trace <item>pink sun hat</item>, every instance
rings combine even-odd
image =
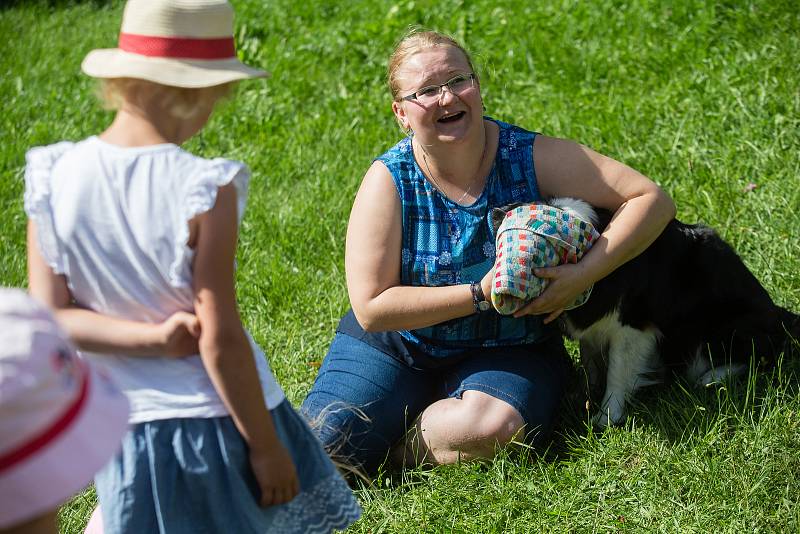
[[[84,73],[97,78],[136,78],[176,87],[192,88],[209,87],[243,79],[268,76],[265,71],[245,65],[237,58],[233,35],[233,8],[226,0],[129,0],[124,9],[117,48],[92,50],[85,58],[81,66]]]
[[[124,395],[103,375],[99,373],[75,352],[49,311],[21,290],[0,288],[0,530],[36,517],[56,508],[87,485],[98,470],[109,461],[121,446],[121,439],[127,430],[128,402]]]

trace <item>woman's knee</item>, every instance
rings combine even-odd
[[[520,413],[508,403],[500,399],[479,391],[468,390],[463,393],[461,401],[463,413],[459,416],[470,434],[478,441],[496,443],[502,445],[507,444],[517,437],[525,427],[525,421]]]

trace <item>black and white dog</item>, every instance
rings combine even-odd
[[[730,246],[709,227],[672,220],[658,238],[642,253],[596,283],[587,302],[562,314],[559,320],[562,332],[579,341],[582,363],[587,373],[591,393],[604,392],[593,422],[600,427],[624,422],[626,413],[626,403],[639,388],[662,381],[667,374],[685,372],[689,380],[699,385],[708,385],[745,371],[755,355],[758,364],[768,365],[800,335],[800,317],[774,303],[767,292]],[[582,200],[550,199],[549,204],[591,223],[601,233],[610,220],[610,213],[595,210]],[[493,215],[495,230],[508,210],[497,210]]]

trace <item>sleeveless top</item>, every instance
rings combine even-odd
[[[218,189],[232,182],[236,188],[240,221],[246,203],[249,171],[244,164],[220,158],[208,159],[197,157],[172,144],[120,148],[94,136],[77,143],[65,142],[32,149],[27,153],[25,207],[28,217],[36,223],[39,252],[55,274],[63,274],[77,305],[110,316],[151,323],[161,322],[177,311],[194,311],[194,297],[192,263],[194,252],[187,244],[189,233],[188,221],[214,206]],[[130,423],[181,417],[218,417],[228,413],[207,373],[199,354],[182,358],[149,357],[83,352],[90,359],[104,367],[131,403]],[[275,408],[285,397],[272,375],[263,352],[248,335],[268,408]]]
[[[425,177],[414,157],[410,136],[404,139],[378,158],[389,170],[401,200],[402,220],[401,284],[417,286],[439,286],[465,284],[479,281],[492,268],[495,258],[495,240],[491,226],[491,209],[514,203],[525,203],[540,200],[533,160],[533,142],[537,134],[503,122],[486,117],[499,125],[499,141],[494,163],[481,194],[471,206],[461,206],[438,191]],[[526,344],[543,341],[554,333],[554,327],[544,325],[539,316],[528,316],[518,319],[489,310],[424,328],[399,332],[402,336],[432,356],[444,357],[459,354],[468,348]]]

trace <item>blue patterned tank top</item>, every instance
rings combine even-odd
[[[533,162],[533,144],[536,133],[486,117],[499,125],[499,143],[494,163],[480,197],[470,206],[460,206],[442,194],[428,182],[415,160],[410,137],[405,138],[377,159],[386,165],[392,176],[402,202],[402,219],[401,284],[417,286],[439,286],[465,284],[480,280],[492,267],[496,256],[490,213],[493,208],[517,202],[532,202],[540,199]],[[525,344],[539,342],[552,335],[554,329],[543,325],[540,317],[528,316],[519,319],[500,315],[491,310],[420,329],[399,332],[402,336],[432,356],[444,357],[459,354],[467,348]]]

